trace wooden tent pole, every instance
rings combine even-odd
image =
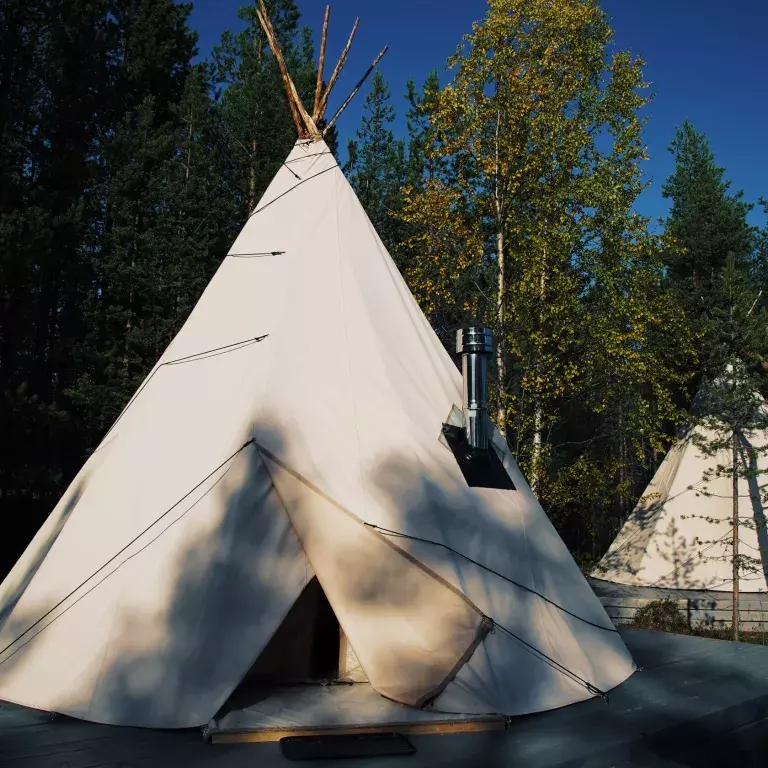
[[[287,69],[277,37],[268,15],[264,0],[257,0],[258,4],[256,11],[257,16],[278,64],[294,122],[300,138],[321,139],[332,127],[357,93],[375,67],[388,50],[388,46],[384,47],[326,126],[320,132],[316,123],[321,119],[326,109],[329,96],[344,66],[359,24],[359,18],[356,18],[346,44],[339,58],[326,88],[323,91],[323,75],[330,11],[330,5],[326,6],[321,38],[321,42],[312,116],[307,112],[303,105],[294,83]]]
[[[302,123],[301,118],[293,98],[288,79],[287,71],[280,55],[278,46],[267,17],[263,16],[259,8],[255,8],[257,16],[271,48],[280,68],[288,102],[297,131],[300,138],[306,138],[306,129]]]
[[[324,63],[328,28],[331,5],[326,6],[322,32],[318,64],[318,68],[312,118],[316,121],[320,118],[318,112],[322,96]]]
[[[313,138],[321,138],[321,134],[311,116],[306,112],[293,82],[289,74],[275,34],[267,13],[264,0],[259,0],[260,12],[257,8],[257,13],[278,63],[287,93],[289,103],[294,114],[294,120],[297,124],[300,138],[305,138],[309,136]]]
[[[358,82],[352,91],[325,127],[323,133],[327,132],[333,125],[349,104],[383,56],[388,51],[388,46],[385,46],[372,63],[361,79]]]
[[[344,65],[357,29],[359,24],[359,17],[355,21],[346,45],[342,52],[323,95],[317,113],[317,120],[323,115],[327,106],[328,98]]]

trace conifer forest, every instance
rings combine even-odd
[[[537,497],[580,566],[588,569],[603,555],[664,457],[701,386],[737,360],[753,389],[768,392],[768,230],[749,223],[750,211],[768,208],[768,201],[744,199],[717,161],[707,136],[682,117],[668,140],[674,171],[658,183],[671,208],[662,223],[638,214],[635,201],[647,186],[645,132],[651,94],[643,60],[620,45],[598,0],[488,0],[485,14],[426,79],[395,95],[378,69],[361,89],[362,119],[341,135],[335,125],[325,138],[421,308],[454,359],[456,328],[477,320],[493,330],[497,347],[490,371],[493,415]],[[257,18],[256,4],[246,2],[212,51],[200,56],[189,4],[165,0],[0,0],[0,575],[8,571],[178,331],[297,138],[280,72]],[[315,34],[323,13],[304,18],[293,0],[270,0],[267,6],[289,70],[305,104],[313,101],[318,64]]]

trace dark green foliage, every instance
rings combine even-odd
[[[398,248],[403,239],[402,226],[398,216],[402,206],[402,187],[405,181],[406,165],[404,141],[395,139],[391,126],[395,118],[395,112],[390,102],[391,94],[381,73],[377,71],[372,78],[370,90],[363,103],[364,113],[355,140],[350,140],[348,146],[349,159],[344,169],[360,201],[385,245],[396,260]]]
[[[0,3],[0,435],[0,508],[6,528],[10,519],[19,536],[5,536],[0,547],[0,572],[10,566],[187,317],[246,218],[297,138],[273,56],[261,38],[251,4],[240,12],[249,25],[242,34],[225,33],[212,64],[191,65],[197,38],[186,23],[192,6],[165,0],[5,0]],[[316,76],[310,34],[298,29],[298,11],[293,0],[278,0],[268,4],[297,86],[310,104]]]
[[[256,16],[254,4],[239,8],[238,17],[248,24],[240,33],[225,32],[220,45],[213,50],[213,74],[219,95],[216,111],[228,165],[224,170],[229,186],[229,195],[239,203],[242,223],[254,208],[260,194],[275,175],[297,138],[279,70]],[[299,15],[293,0],[281,0],[267,4],[287,66],[303,102],[310,106],[313,102],[316,73],[311,36],[308,30],[298,31]]]
[[[419,187],[425,179],[432,177],[445,168],[440,158],[427,154],[426,149],[433,141],[433,133],[430,118],[434,97],[440,87],[437,70],[432,70],[427,77],[419,94],[413,80],[408,80],[406,97],[410,107],[406,115],[408,134],[408,156],[406,164],[405,183],[409,186]]]
[[[724,180],[724,169],[717,166],[707,138],[686,121],[677,131],[669,149],[674,154],[676,162],[675,170],[663,187],[663,195],[672,202],[670,215],[666,223],[667,231],[675,239],[677,248],[668,254],[669,275],[673,284],[680,289],[693,319],[707,310],[709,295],[719,274],[726,264],[729,254],[733,256],[739,268],[746,268],[754,247],[754,232],[747,222],[746,217],[752,206],[743,201],[741,192],[730,193],[730,182]]]
[[[95,185],[103,170],[97,154],[109,127],[110,101],[103,96],[111,92],[115,73],[109,53],[116,45],[116,27],[108,17],[109,3],[92,0],[27,1],[7,0],[0,5],[0,435],[0,505],[6,527],[11,519],[15,528],[31,535],[41,520],[41,512],[55,500],[63,479],[72,476],[81,458],[80,436],[72,424],[63,392],[75,380],[70,350],[88,326],[82,302],[92,280],[90,250],[94,241],[96,213],[100,205]],[[4,536],[2,556],[17,553],[18,544]]]
[[[768,223],[766,223],[763,228],[756,233],[756,244],[753,262],[752,276],[755,284],[759,289],[768,290]],[[768,200],[760,198],[759,202],[765,214],[768,215]]]
[[[184,213],[180,198],[187,177],[179,151],[183,136],[176,104],[184,97],[196,36],[185,23],[192,6],[175,4],[170,0],[134,0],[114,9],[118,34],[113,56],[115,67],[112,109],[109,132],[100,148],[103,176],[96,185],[102,208],[97,215],[98,236],[91,251],[92,280],[82,306],[88,318],[87,331],[76,350],[80,373],[74,385],[67,390],[86,450],[94,447],[170,340],[181,319],[176,313],[186,279],[183,273],[196,274],[199,265],[187,263],[190,254],[180,220]]]
[[[9,520],[20,535],[0,542],[0,572],[11,564],[185,320],[236,235],[295,142],[296,134],[277,65],[249,2],[240,9],[241,31],[225,32],[210,61],[192,65],[197,38],[187,25],[191,5],[165,0],[0,0],[0,507],[5,527]],[[579,297],[579,314],[557,322],[560,328],[579,329],[578,352],[589,364],[592,403],[570,397],[555,405],[565,417],[543,437],[589,493],[549,507],[554,521],[577,555],[597,558],[646,482],[658,447],[644,441],[643,410],[673,385],[668,381],[631,387],[621,367],[598,350],[602,337],[591,331],[607,318],[627,317],[626,328],[634,331],[633,285],[607,273],[603,282],[591,279]],[[768,230],[757,235],[745,222],[750,206],[730,190],[704,136],[685,123],[671,144],[678,164],[663,193],[673,201],[667,228],[676,243],[666,254],[670,302],[682,304],[699,336],[700,358],[692,384],[736,355],[752,376],[768,370],[768,351],[756,326],[768,322],[759,303],[730,340],[722,271],[731,255],[743,295],[737,312],[746,317],[748,299],[768,284]],[[434,70],[420,88],[408,83],[407,139],[396,138],[390,92],[380,72],[371,79],[345,170],[380,237],[405,275],[424,253],[403,245],[433,224],[400,218],[407,190],[424,189],[426,180],[449,175],[448,161],[425,148],[437,145],[431,115],[440,80]],[[316,72],[311,34],[302,28],[295,0],[271,0],[267,5],[288,65],[305,105],[313,104]],[[497,301],[492,269],[465,269],[455,280],[454,297],[473,296],[430,309],[428,318],[450,350],[455,327],[475,313],[493,313]],[[669,335],[680,333],[661,321],[647,333],[644,343],[658,351],[653,370],[669,367]],[[612,233],[608,217],[599,228],[604,252],[625,248],[624,229]],[[335,128],[325,138],[332,152],[338,150]],[[515,221],[542,214],[520,207]],[[637,351],[622,339],[616,349]],[[563,488],[577,486],[563,473]],[[574,263],[596,254],[588,248]]]

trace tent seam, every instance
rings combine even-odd
[[[304,587],[309,583],[307,568],[307,563],[311,561],[298,532],[293,524],[290,514],[288,513],[287,506],[278,489],[268,464],[264,459],[261,446],[254,440],[253,445],[266,472],[270,481],[271,487],[274,491],[292,530],[298,541],[304,556],[304,568],[305,572]]]
[[[415,707],[422,708],[440,696],[451,682],[453,681],[461,669],[466,665],[482,642],[483,642],[494,627],[494,623],[491,618],[484,616],[478,628],[474,639],[446,677],[434,689],[417,700]]]
[[[354,384],[354,376],[351,361],[344,297],[344,284],[341,263],[341,256],[338,202],[339,198],[338,181],[338,176],[334,188],[337,203],[334,207],[336,224],[336,253],[340,295],[342,311],[341,315],[344,334],[345,348],[350,386],[352,406],[358,457],[358,467],[361,486],[363,507],[367,518],[368,514],[366,485],[363,470],[360,434],[357,413],[356,390]]]

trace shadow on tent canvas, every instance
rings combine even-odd
[[[695,488],[687,488],[674,496],[659,502],[650,500],[634,512],[631,519],[637,522],[637,529],[613,550],[605,555],[598,567],[602,573],[593,577],[610,583],[613,574],[620,574],[639,579],[641,588],[656,589],[660,598],[668,594],[670,590],[707,590],[720,588],[722,582],[714,576],[706,579],[692,577],[701,562],[701,553],[707,550],[710,539],[700,540],[696,536],[689,538],[681,534],[672,517],[663,531],[655,528],[667,502],[685,494],[696,495]],[[644,573],[641,563],[649,547],[653,547],[652,552],[667,568],[661,576],[651,577]],[[652,579],[651,584],[642,584],[643,580],[648,581]]]
[[[432,765],[437,752],[445,752],[439,764],[449,766],[482,765],[493,767],[531,758],[531,750],[557,750],[556,742],[566,745],[600,742],[599,736],[586,738],[584,717],[593,712],[588,724],[604,734],[606,742],[614,731],[625,726],[626,713],[641,703],[649,715],[673,723],[686,717],[685,707],[666,695],[652,695],[635,702],[637,686],[618,687],[612,696],[613,706],[595,699],[568,708],[515,720],[509,733],[487,733],[455,736],[448,740],[423,737],[423,760]],[[216,600],[190,600],[190,595],[200,595],[201,583],[232,585],[243,581],[249,554],[249,542],[240,540],[236,528],[226,514],[214,542],[208,537],[191,543],[180,562],[168,565],[175,568],[173,599],[167,629],[167,643],[160,657],[154,656],[151,661],[157,675],[169,681],[181,676],[194,675],[198,687],[205,688],[217,670],[209,655],[215,647],[204,642],[189,654],[189,627],[205,621],[212,627],[209,639],[215,634],[218,605]],[[482,527],[491,545],[502,524],[479,506],[455,503],[464,494],[460,486],[438,486],[430,476],[416,468],[409,457],[394,455],[381,462],[375,481],[389,495],[392,508],[400,511],[393,524],[406,531],[415,529],[427,503],[444,525],[469,534]],[[615,747],[598,754],[590,747],[590,755],[561,762],[572,768],[599,765],[601,755],[608,759],[618,755],[657,756],[689,767],[730,764],[750,765],[750,753],[744,751],[735,737],[704,721],[662,729],[642,741],[642,746]],[[126,683],[138,673],[147,674],[147,658],[123,656],[109,673],[114,695],[110,703],[114,713],[148,705],[145,699],[130,700]],[[254,596],[264,590],[280,590],[280,586],[267,578],[257,583],[240,584],[234,595],[240,610],[247,611]],[[222,554],[213,567],[202,572],[200,566],[201,554],[212,547]],[[699,696],[716,704],[720,695],[716,685],[705,685]],[[703,659],[702,664],[709,667],[713,678],[722,672],[715,659]],[[751,681],[729,672],[729,683],[749,686]],[[565,711],[575,713],[569,722],[562,719]],[[542,569],[547,567],[546,552],[541,551]],[[521,616],[520,621],[533,621],[535,616]],[[173,685],[167,685],[167,695],[173,697]],[[253,456],[253,472],[260,471]],[[361,601],[371,596],[360,594]],[[365,563],[375,569],[376,563]]]

